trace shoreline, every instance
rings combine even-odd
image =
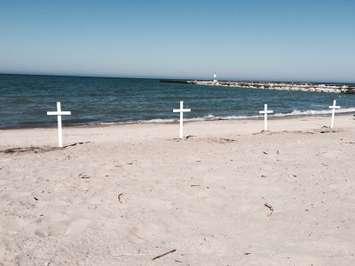
[[[113,126],[141,125],[166,125],[177,124],[180,120],[177,118],[172,119],[166,118],[168,119],[161,119],[141,120],[137,121],[117,122],[113,122],[71,123],[67,123],[63,119],[63,127],[68,128],[101,128]],[[184,118],[184,123],[190,124],[191,123],[207,122],[220,121],[246,121],[250,120],[252,121],[259,120],[263,120],[263,115],[256,115],[254,116],[234,116],[214,117],[216,116],[208,117]],[[292,114],[290,113],[286,114],[278,113],[268,116],[268,120],[296,119],[300,118],[309,117],[327,117],[331,115],[331,111],[325,110],[324,109],[324,113],[309,114],[309,113]],[[0,131],[16,130],[29,129],[47,129],[56,128],[57,126],[56,121],[51,123],[41,123],[33,125],[22,125],[10,127],[0,127]],[[355,116],[355,111],[346,111],[344,112],[337,112],[335,116]]]
[[[64,145],[68,145],[80,142],[88,142],[98,144],[96,145],[111,143],[124,143],[147,142],[178,139],[179,124],[177,123],[156,123],[122,124],[96,125],[86,126],[68,126],[64,124],[63,131]],[[256,119],[223,120],[203,121],[194,121],[185,123],[184,137],[201,139],[208,139],[227,138],[234,139],[240,136],[249,136],[263,132],[263,120],[261,117]],[[329,130],[331,120],[330,116],[311,116],[280,118],[269,119],[269,130],[265,133],[299,132],[297,133],[308,132],[318,133],[321,131],[328,131],[335,132],[345,130],[353,130],[355,126],[355,119],[354,115],[338,115],[335,120],[335,126],[334,130]],[[0,130],[0,149],[4,149],[16,147],[45,146],[57,146],[57,128],[54,126],[45,128],[21,128]]]

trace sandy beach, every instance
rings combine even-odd
[[[263,127],[262,120],[214,121],[185,123],[185,132],[189,137],[182,141],[176,138],[178,134],[178,124],[142,124],[93,127],[64,127],[64,145],[71,145],[61,149],[55,148],[57,141],[56,128],[0,130],[0,265],[355,265],[355,121],[352,115],[336,116],[336,127],[333,132],[323,126],[329,126],[330,117],[302,117],[269,121],[270,132],[259,132]]]

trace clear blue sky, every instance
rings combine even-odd
[[[250,79],[277,79],[355,81],[355,0],[254,0],[234,1],[154,0],[127,0],[77,1],[62,0],[58,1],[40,0],[32,1],[0,0],[0,72],[28,73],[70,74],[117,76],[202,78],[211,77],[215,71],[219,78]]]

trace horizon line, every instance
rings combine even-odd
[[[195,77],[193,78],[175,77],[167,76],[145,75],[124,75],[116,74],[118,75],[102,74],[82,74],[78,73],[68,74],[63,73],[33,72],[1,72],[0,70],[0,75],[11,75],[34,76],[43,76],[66,77],[93,78],[105,78],[128,79],[141,79],[164,80],[213,80],[213,78],[209,79],[200,77],[200,78]],[[342,81],[330,80],[322,80],[316,79],[312,80],[300,79],[273,79],[269,78],[265,79],[257,78],[252,79],[248,78],[223,78],[219,81],[254,81],[263,82],[261,81],[270,82],[299,82],[322,83],[329,83],[354,84],[355,80]]]

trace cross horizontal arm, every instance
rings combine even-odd
[[[58,115],[58,112],[54,111],[49,111],[48,110],[47,115]]]
[[[60,115],[71,115],[71,111],[64,111],[60,113],[62,114]]]
[[[339,109],[341,107],[339,106],[329,106],[330,109]]]
[[[173,112],[191,112],[191,109],[173,109]]]
[[[266,112],[267,113],[269,114],[275,112],[272,110],[270,110]],[[265,112],[266,111],[259,111],[260,114],[265,114]]]
[[[61,115],[71,115],[71,111],[64,111],[60,112],[54,111],[50,111],[46,113],[48,114],[46,115],[58,115],[56,116]]]

